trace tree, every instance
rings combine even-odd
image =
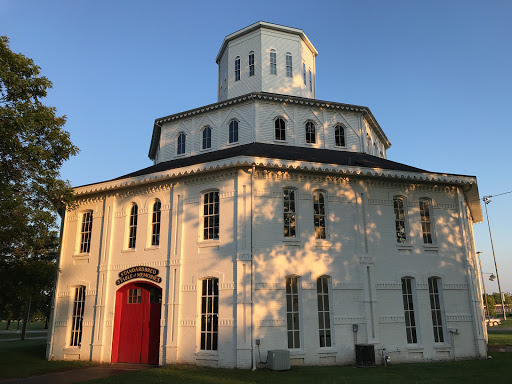
[[[30,59],[21,54],[14,53],[10,50],[8,37],[2,36],[0,40],[0,222],[0,308],[11,308],[11,313],[18,312],[24,305],[27,312],[32,302],[37,303],[44,292],[50,292],[57,269],[56,264],[59,242],[57,227],[57,210],[74,206],[72,189],[67,181],[61,180],[59,171],[64,161],[78,153],[78,148],[71,143],[68,132],[64,131],[65,116],[57,116],[55,108],[44,105],[40,100],[47,96],[47,90],[53,85],[46,77],[40,75],[40,68]]]
[[[488,312],[490,317],[495,317],[496,315],[495,306],[496,308],[496,303],[493,295],[491,295],[487,294],[487,298]],[[485,303],[485,300],[484,301]]]

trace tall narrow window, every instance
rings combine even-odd
[[[304,61],[303,63],[303,81],[306,86],[306,66]]]
[[[85,211],[82,217],[81,233],[80,248],[80,253],[90,253],[90,246],[92,230],[93,215],[93,211]]]
[[[276,52],[273,50],[271,50],[270,55],[270,74],[276,75],[277,73],[277,65]]]
[[[423,240],[425,244],[432,244],[433,242],[432,230],[431,221],[431,199],[421,199],[419,202],[421,221],[422,228]]]
[[[186,143],[186,135],[182,132],[178,135],[177,146],[177,153],[178,155],[183,154],[185,153]]]
[[[255,72],[254,61],[254,52],[251,51],[249,54],[249,76],[254,76]]]
[[[235,81],[241,80],[240,79],[240,57],[236,57],[235,62]]]
[[[405,200],[403,197],[395,196],[393,200],[394,204],[395,222],[396,235],[396,239],[398,243],[407,243],[405,216]]]
[[[202,149],[207,149],[211,148],[212,140],[212,131],[210,127],[208,126],[207,126],[203,129],[202,136]]]
[[[294,276],[286,277],[286,292],[287,314],[287,326],[288,344],[288,348],[300,348],[300,339],[299,316],[299,305],[298,282],[298,277]]]
[[[219,294],[218,279],[214,278],[210,278],[202,280],[201,309],[201,350],[218,350],[218,298]]]
[[[238,130],[239,124],[237,120],[232,120],[229,125],[229,143],[233,143],[238,142]]]
[[[161,202],[158,200],[156,200],[153,205],[152,220],[152,236],[151,245],[154,246],[159,246],[160,233],[161,211]]]
[[[325,198],[324,193],[316,191],[313,195],[313,203],[314,219],[315,235],[315,239],[326,239],[325,210]]]
[[[203,240],[214,240],[219,239],[219,191],[212,191],[204,194],[203,215]]]
[[[338,125],[335,126],[334,134],[335,138],[335,146],[340,147],[344,147],[345,145],[345,130],[343,126],[338,124]]]
[[[70,346],[81,346],[82,331],[83,317],[84,313],[85,297],[85,286],[79,286],[75,288],[73,306],[72,322],[71,337]]]
[[[275,129],[275,140],[285,141],[286,139],[286,125],[284,120],[280,118],[278,118],[274,121]]]
[[[309,70],[309,88],[312,93],[312,73],[310,68]]]
[[[440,343],[444,342],[443,325],[441,306],[441,302],[440,297],[438,283],[441,279],[434,277],[430,277],[428,280],[430,301],[431,313],[433,327],[434,339],[435,343]]]
[[[283,193],[284,197],[284,237],[296,237],[296,216],[295,193],[295,189],[284,189]]]
[[[318,308],[319,330],[320,347],[331,347],[331,334],[330,317],[329,294],[328,290],[329,280],[328,276],[323,276],[317,279],[317,294]]]
[[[140,288],[136,288],[132,289],[129,289],[128,294],[128,304],[141,304],[142,302],[142,289]]]
[[[286,76],[289,77],[293,77],[292,57],[291,53],[287,53],[286,56]]]
[[[415,316],[414,307],[414,303],[412,288],[412,278],[402,278],[402,289],[403,301],[405,320],[406,329],[407,343],[412,344],[417,343],[417,334]]]
[[[133,204],[130,211],[129,224],[129,228],[128,248],[131,249],[135,249],[136,243],[137,224],[138,208],[136,204]]]
[[[313,122],[307,122],[305,127],[306,143],[315,144],[316,142],[316,131],[315,126]]]

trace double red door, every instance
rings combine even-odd
[[[134,282],[122,287],[116,292],[116,303],[112,352],[112,362],[138,363],[145,364],[159,364],[159,358],[160,321],[161,311],[161,289],[154,285],[148,283],[138,282]]]

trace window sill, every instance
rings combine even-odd
[[[408,350],[422,350],[424,349],[423,345],[419,344],[408,344],[406,348]]]
[[[439,247],[437,244],[423,244],[423,247],[426,249],[432,249],[436,250],[440,248]]]
[[[451,350],[451,346],[445,343],[441,343],[437,344],[435,342],[434,347],[434,349],[439,350],[444,350],[449,351]]]
[[[318,354],[322,354],[327,355],[337,354],[337,350],[332,347],[324,347],[326,348],[321,348],[318,350]]]
[[[81,253],[77,254],[74,254],[72,257],[76,259],[86,259],[90,257],[90,254],[88,253]]]
[[[288,144],[288,141],[286,140],[282,140],[276,139],[274,138],[273,142],[279,144]]]
[[[413,245],[409,243],[398,243],[396,244],[397,248],[402,249],[412,249],[413,247]]]
[[[186,157],[186,153],[181,153],[183,154],[176,154],[175,158],[179,158]]]
[[[206,351],[201,350],[194,353],[194,355],[198,358],[202,359],[203,360],[218,360],[219,356],[219,355],[218,351]]]
[[[216,239],[218,240],[204,240],[197,243],[199,244],[197,244],[199,248],[218,247],[220,246],[220,240]]]
[[[156,250],[160,248],[159,246],[151,246],[143,249],[146,251],[155,250]]]
[[[135,249],[124,249],[120,251],[122,252],[120,253],[129,253],[134,252],[137,250]]]
[[[75,353],[80,351],[81,350],[81,346],[68,346],[64,348],[63,347],[63,352],[66,353],[71,353],[75,352]]]
[[[288,245],[294,245],[298,246],[301,245],[301,240],[300,240],[296,238],[284,238],[282,242]]]
[[[288,348],[289,352],[290,352],[290,356],[297,357],[305,357],[306,355],[306,353],[301,349],[292,349]]]
[[[333,245],[332,244],[331,242],[324,239],[320,239],[322,240],[316,240],[315,243],[315,247],[320,248],[329,248]]]

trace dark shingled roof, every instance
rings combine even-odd
[[[205,163],[240,156],[249,156],[287,160],[351,166],[413,172],[429,172],[424,170],[363,153],[322,149],[289,146],[259,143],[251,143],[221,150],[213,151],[189,157],[181,158],[164,162],[118,177],[112,180],[117,180],[131,177],[135,177],[197,164]]]

